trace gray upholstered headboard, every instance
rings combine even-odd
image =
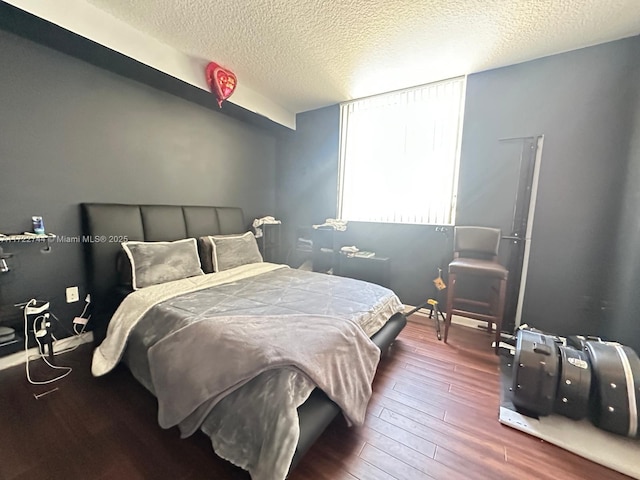
[[[85,251],[85,265],[89,292],[92,296],[93,317],[99,324],[101,317],[110,316],[122,298],[117,294],[118,278],[116,266],[116,257],[121,248],[120,244],[124,239],[142,241],[171,241],[191,237],[196,238],[207,235],[241,233],[247,231],[242,210],[235,207],[142,205],[99,203],[81,203],[81,214]]]

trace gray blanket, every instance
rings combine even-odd
[[[155,345],[179,330],[202,321],[217,321],[217,317],[306,317],[305,325],[295,327],[296,339],[301,338],[296,334],[311,325],[313,317],[322,316],[339,318],[362,329],[366,336],[371,336],[394,314],[402,310],[403,306],[395,294],[386,288],[356,280],[291,269],[281,269],[188,294],[159,303],[148,312],[131,333],[124,358],[135,377],[153,393],[157,395],[151,378],[148,353]],[[211,439],[212,445],[217,454],[251,473],[253,480],[272,480],[285,478],[298,441],[299,433],[297,409],[308,397],[315,385],[299,368],[285,367],[265,371],[221,399],[206,417],[201,428]],[[186,345],[178,355],[191,355],[191,345]],[[208,364],[212,374],[219,371],[214,364]]]
[[[288,367],[303,373],[340,407],[348,420],[358,425],[363,423],[368,402],[371,395],[371,385],[380,356],[379,349],[356,324],[328,316],[281,315],[283,316],[249,316],[212,317],[187,326],[163,339],[149,350],[149,359],[152,378],[159,404],[159,424],[166,429],[179,424],[183,436],[191,435],[201,426],[205,417],[220,400],[261,373],[275,368]],[[185,353],[184,345],[190,346]]]

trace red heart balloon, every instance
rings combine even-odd
[[[237,79],[234,73],[211,61],[206,68],[206,79],[211,91],[216,94],[218,100],[218,104],[221,109],[222,106],[222,102],[230,97],[236,88],[237,83]]]

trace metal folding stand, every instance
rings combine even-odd
[[[429,306],[431,307],[429,313],[429,319],[434,318],[435,320],[436,331],[437,339],[441,341],[440,316],[444,322],[445,320],[444,314],[441,311],[438,306],[438,301],[430,298],[425,302],[406,313],[405,312],[405,316],[408,316],[420,310]]]
[[[445,317],[439,307],[439,303],[438,299],[429,298],[425,302],[405,313],[406,317],[424,308],[430,307],[429,310],[429,317],[430,319],[434,318],[436,330],[437,339],[441,341],[440,317],[443,322],[446,321]],[[442,279],[442,269],[438,267],[438,277],[433,282],[436,289],[436,296],[439,298],[441,290],[446,289],[446,285]]]

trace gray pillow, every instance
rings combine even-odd
[[[172,242],[141,242],[135,241],[123,242],[122,246],[130,261],[132,272],[132,286],[134,290],[171,281],[204,274],[201,268],[195,239],[191,238]]]
[[[251,231],[244,234],[238,235],[218,235],[209,237],[212,247],[212,254],[213,272],[219,272],[247,264],[263,262],[255,237]]]

